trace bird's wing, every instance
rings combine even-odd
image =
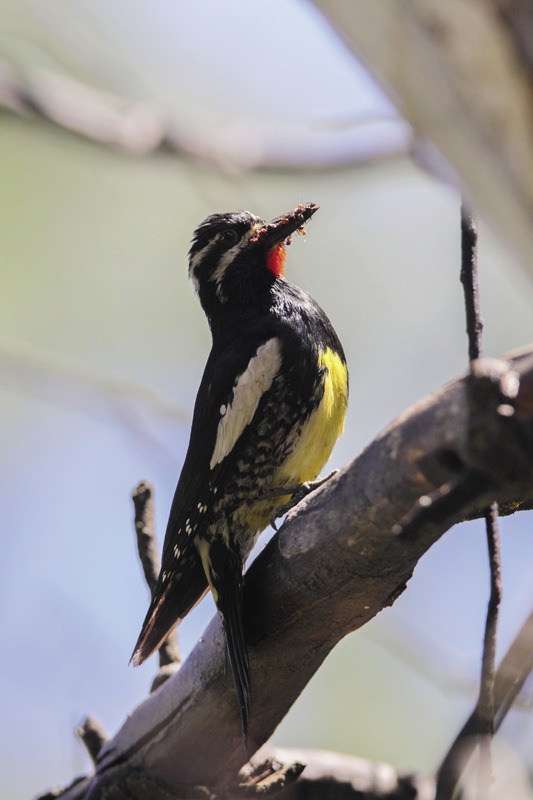
[[[227,477],[231,472],[240,437],[253,420],[262,399],[268,391],[280,369],[282,357],[280,340],[276,335],[266,336],[250,336],[248,340],[235,343],[222,352],[212,351],[206,366],[196,402],[188,450],[171,508],[163,550],[161,572],[133,656],[133,664],[140,664],[153,652],[175,624],[186,615],[206,591],[207,581],[193,542],[204,526],[217,493],[223,493]]]
[[[250,358],[245,369],[235,382],[230,400],[220,406],[219,411],[220,416],[217,427],[215,444],[209,465],[211,471],[230,454],[246,426],[251,423],[262,397],[270,388],[280,368],[282,359],[281,350],[281,343],[278,337],[273,336],[258,347],[256,353]]]

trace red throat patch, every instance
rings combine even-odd
[[[269,270],[277,277],[281,275],[284,276],[284,272],[286,256],[286,249],[284,243],[280,243],[267,252],[266,257],[266,263]]]

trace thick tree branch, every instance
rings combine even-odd
[[[113,780],[101,785],[102,795],[107,800],[201,800],[247,800],[274,797],[278,800],[434,800],[435,782],[433,778],[425,778],[409,773],[400,772],[390,765],[327,751],[285,748],[267,748],[260,750],[239,775],[241,783],[237,786],[213,790],[202,785],[192,786],[168,785],[155,776],[150,776],[141,770],[124,767],[114,775]],[[82,800],[85,796],[88,784],[86,780],[73,784],[68,790],[50,792],[37,800],[54,800],[58,798]]]
[[[510,507],[530,506],[533,499],[533,347],[506,361],[476,361],[473,375],[455,381],[409,409],[369,445],[350,465],[303,502],[247,572],[245,583],[245,624],[250,653],[253,692],[249,747],[259,749],[273,731],[329,652],[343,636],[364,624],[402,592],[420,557],[450,526],[467,516],[476,516],[494,499]],[[120,731],[100,752],[90,791],[65,797],[101,798],[101,789],[122,769],[142,769],[172,787],[185,784],[221,787],[236,783],[236,775],[244,762],[238,709],[230,673],[226,668],[224,638],[218,619],[214,619],[180,671],[132,713]],[[428,497],[448,482],[466,482],[461,502],[442,506],[439,514],[420,517],[410,537],[395,536],[391,529],[424,496]]]

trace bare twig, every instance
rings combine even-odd
[[[466,326],[469,348],[469,360],[472,361],[482,356],[482,335],[483,325],[479,297],[479,285],[477,263],[477,228],[475,220],[463,203],[461,207],[461,267],[460,278],[463,286],[466,317]]]
[[[501,662],[496,672],[494,684],[494,733],[498,730],[513,703],[533,669],[533,611],[518,633]],[[437,779],[436,800],[450,797],[469,759],[479,742],[479,736],[483,731],[484,722],[480,716],[479,701],[454,741],[440,767]]]
[[[95,763],[99,752],[107,740],[107,737],[103,728],[99,722],[88,715],[81,725],[75,729],[75,733],[83,743],[91,758],[94,764]]]
[[[153,595],[160,569],[160,562],[155,537],[154,513],[153,508],[153,489],[149,481],[141,481],[133,491],[132,496],[135,512],[134,522],[137,539],[138,552],[145,578],[151,594]]]
[[[272,797],[295,783],[305,769],[305,764],[297,762],[286,765],[276,759],[269,758],[264,762],[256,764],[250,772],[246,780],[233,789],[223,792],[219,795],[220,799],[225,798],[229,800],[240,798],[255,798]]]
[[[492,779],[491,741],[494,731],[494,692],[497,627],[502,594],[501,569],[498,517],[498,504],[493,502],[485,514],[487,543],[489,556],[490,580],[490,592],[484,638],[478,709],[479,718],[482,722],[479,741],[480,751],[478,792],[479,800],[487,799]],[[463,286],[467,327],[469,359],[471,363],[482,356],[482,337],[483,325],[480,306],[477,249],[477,226],[474,218],[463,203],[461,207],[461,281]]]
[[[492,503],[486,514],[486,529],[490,571],[490,594],[487,613],[483,651],[480,689],[478,703],[478,712],[481,723],[479,793],[479,800],[486,800],[489,795],[490,785],[492,781],[491,750],[491,740],[494,733],[494,713],[496,641],[499,612],[502,595],[500,547],[497,503]]]
[[[485,513],[486,530],[490,571],[490,592],[485,629],[479,694],[476,709],[477,741],[480,751],[478,790],[479,800],[485,800],[488,796],[492,779],[491,741],[494,733],[494,713],[496,640],[498,620],[502,593],[498,515],[498,503],[492,502]],[[463,285],[469,358],[472,376],[476,373],[478,360],[482,354],[482,334],[483,326],[480,306],[477,255],[477,230],[474,218],[463,203],[461,207],[461,269],[460,278]],[[457,747],[449,752],[439,770],[437,800],[449,800],[453,795],[465,767],[464,753],[461,738],[472,734],[464,728],[459,735]],[[511,383],[507,386],[510,403],[506,403],[504,397],[500,408],[508,408],[512,414],[512,398],[514,388]],[[454,752],[458,756],[455,764],[451,756]]]
[[[526,620],[501,662],[497,671],[495,685],[495,731],[497,731],[533,669],[533,611]]]
[[[152,596],[153,595],[160,569],[160,561],[156,543],[153,504],[153,490],[151,484],[147,481],[141,481],[132,493],[135,512],[135,530],[137,537],[137,547],[145,578]],[[152,685],[152,692],[176,672],[180,665],[181,661],[176,631],[172,631],[159,648],[159,671]]]

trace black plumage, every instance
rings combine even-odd
[[[268,524],[274,508],[290,498],[271,495],[273,489],[314,479],[324,464],[343,425],[348,390],[345,357],[335,331],[321,308],[310,296],[283,278],[284,241],[304,224],[316,209],[311,203],[268,223],[246,212],[209,216],[196,230],[189,256],[190,274],[211,327],[213,342],[196,400],[188,450],[172,504],[163,548],[161,573],[134,652],[134,664],[142,663],[211,587],[224,628],[239,705],[245,741],[249,723],[251,696],[250,670],[242,620],[242,568],[257,536]]]

